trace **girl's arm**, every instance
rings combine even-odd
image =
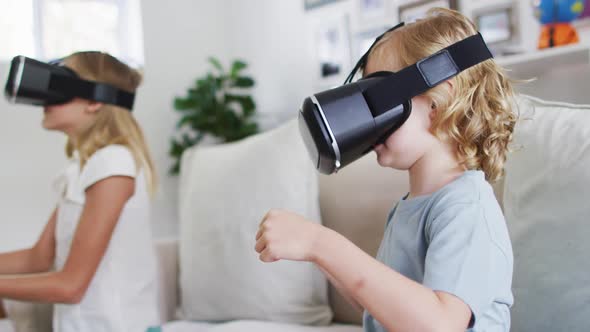
[[[55,209],[52,214],[42,233],[36,243],[32,248],[17,251],[8,253],[0,254],[0,274],[14,274],[37,273],[49,271],[52,267],[54,262],[55,246],[55,227],[57,215],[57,209]]]
[[[133,194],[135,181],[132,177],[118,176],[113,176],[95,183],[86,190],[86,203],[72,241],[70,252],[63,269],[60,271],[37,275],[0,278],[0,298],[7,298],[26,301],[61,303],[79,303],[86,291],[106,250],[124,205]]]
[[[257,238],[256,250],[260,253],[260,260],[267,262],[273,262],[282,259],[310,261],[315,263],[336,279],[343,289],[389,331],[466,331],[471,317],[471,311],[463,301],[447,293],[434,291],[409,279],[374,259],[341,235],[320,225],[306,221],[300,216],[284,211],[273,210],[266,215],[261,225]]]

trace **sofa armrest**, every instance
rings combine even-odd
[[[3,302],[7,317],[15,332],[51,332],[52,330],[53,305],[44,303],[24,302],[4,299]],[[1,328],[0,326],[0,331],[5,331]]]
[[[155,247],[158,264],[158,277],[159,299],[159,311],[161,319],[165,322],[172,321],[175,317],[175,312],[178,305],[178,240],[175,238],[168,238],[164,239],[155,239]]]

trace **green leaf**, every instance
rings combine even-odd
[[[258,124],[256,123],[247,123],[249,124],[245,124],[241,129],[241,132],[240,132],[244,138],[245,137],[250,136],[258,133],[259,129],[258,128]]]
[[[252,97],[248,96],[243,100],[242,105],[243,109],[243,113],[245,117],[249,117],[253,115],[255,112],[256,105]]]
[[[172,175],[178,175],[180,172],[180,159],[177,159],[170,168],[169,170],[169,174]]]
[[[219,77],[215,78],[215,86],[217,90],[219,90],[223,89],[223,87],[227,79],[226,77],[222,76],[223,77]]]
[[[192,124],[198,121],[198,117],[194,114],[187,114],[189,115],[184,115],[178,122],[176,126],[177,128],[178,129],[186,125]]]
[[[247,67],[247,65],[245,62],[238,60],[237,60],[233,62],[230,75],[233,78],[237,78],[240,72],[241,71]]]
[[[194,146],[197,142],[196,137],[192,138],[191,136],[186,133],[182,135],[183,146],[184,144],[185,148],[188,148]]]
[[[174,101],[174,108],[177,110],[185,110],[193,108],[196,106],[195,100],[191,98],[175,98]]]
[[[236,95],[230,94],[226,94],[225,99],[228,104],[238,103],[240,106],[242,114],[246,117],[250,117],[255,111],[255,103],[252,97],[250,96]]]
[[[175,140],[172,140],[171,143],[171,147],[169,151],[170,156],[175,157],[180,157],[185,149],[185,147],[180,143]]]
[[[253,87],[255,83],[253,79],[249,77],[239,77],[235,79],[234,84],[236,87],[243,88],[248,88]]]
[[[244,108],[246,108],[250,109],[255,108],[255,104],[252,98],[253,97],[242,95],[226,94],[225,97],[227,103],[230,103],[235,102],[239,104]]]
[[[223,68],[219,60],[213,57],[209,57],[208,60],[217,70],[222,71],[223,71]]]

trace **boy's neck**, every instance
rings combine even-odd
[[[445,148],[444,144],[435,147],[426,153],[411,166],[409,170],[410,190],[409,197],[413,197],[431,194],[454,180],[463,174],[466,170],[458,161],[454,152],[449,148]]]

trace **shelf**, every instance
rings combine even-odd
[[[521,79],[525,79],[540,76],[549,71],[566,66],[571,66],[590,65],[590,46],[586,44],[577,44],[536,51],[528,53],[514,55],[501,57],[496,58],[497,63],[506,68],[511,70],[511,76]]]

